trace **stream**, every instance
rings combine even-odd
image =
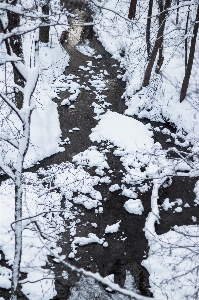
[[[69,33],[63,33],[61,43],[70,56],[70,62],[64,73],[65,76],[75,75],[74,79],[79,85],[89,86],[90,89],[82,88],[76,100],[70,105],[61,105],[62,101],[70,96],[69,90],[64,90],[58,93],[60,98],[53,99],[58,105],[59,120],[62,133],[62,140],[70,138],[70,144],[64,144],[65,151],[53,155],[41,161],[39,165],[29,168],[27,172],[35,172],[41,167],[46,168],[53,164],[59,164],[67,161],[72,162],[74,155],[84,151],[93,145],[102,151],[107,150],[107,162],[113,172],[105,171],[111,179],[111,183],[120,185],[125,171],[119,157],[113,154],[115,149],[106,142],[100,144],[92,142],[89,138],[91,131],[98,123],[93,104],[96,100],[96,87],[89,85],[93,75],[105,73],[106,89],[102,91],[103,98],[111,105],[104,107],[105,112],[108,108],[117,113],[123,114],[126,108],[125,103],[121,98],[126,86],[125,82],[116,76],[125,72],[119,66],[119,62],[113,59],[110,54],[106,52],[93,31],[92,27],[80,27],[74,25],[75,21],[69,18],[71,28]],[[94,187],[102,194],[103,202],[103,212],[97,212],[93,209],[89,210],[80,205],[76,205],[77,209],[81,215],[81,223],[78,227],[78,236],[87,236],[89,232],[93,232],[98,236],[103,236],[104,231],[107,224],[114,224],[121,219],[120,231],[113,234],[106,234],[107,248],[97,244],[89,244],[78,248],[78,254],[76,259],[70,259],[71,263],[78,267],[82,267],[93,272],[99,272],[103,277],[114,274],[114,282],[127,287],[127,276],[129,280],[129,288],[133,288],[145,296],[152,296],[149,284],[149,275],[147,271],[141,264],[148,252],[148,244],[143,230],[147,216],[151,210],[151,198],[152,186],[144,193],[139,192],[138,196],[142,201],[144,208],[142,215],[129,214],[124,208],[124,203],[128,199],[117,190],[113,192],[109,191],[110,184],[102,183]],[[91,279],[81,278],[76,274],[55,262],[49,256],[49,263],[55,274],[55,284],[57,296],[52,299],[90,299],[131,299],[109,291],[95,283]],[[173,177],[173,181],[169,189],[161,187],[158,204],[162,204],[164,199],[168,197],[172,201],[180,197],[184,203],[191,203],[195,197],[193,191],[197,178],[182,177]],[[192,206],[185,214],[175,214],[171,212],[160,211],[161,222],[156,229],[158,234],[166,233],[173,225],[187,225],[192,224],[191,217],[199,209]],[[80,17],[79,22],[92,22],[91,13],[83,1],[62,1],[66,8],[73,13],[77,13]],[[60,245],[63,254],[67,256],[71,252],[70,231],[68,228],[61,236]],[[173,146],[179,149],[171,138],[171,142],[166,142],[168,136],[158,131],[154,131],[154,141],[161,143],[163,150]],[[77,44],[88,41],[90,47],[95,50],[95,55],[89,56],[82,53],[76,49]],[[162,124],[144,119],[140,121],[146,124],[150,123],[152,127],[168,128],[172,133],[176,131],[168,124]],[[96,176],[95,167],[85,169],[91,176]],[[61,276],[66,269],[67,276]],[[79,130],[71,130],[76,127]],[[95,228],[90,224],[96,224]],[[21,300],[26,298],[21,296]]]

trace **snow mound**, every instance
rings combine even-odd
[[[197,225],[191,225],[187,226],[174,226],[173,230],[171,230],[162,235],[158,235],[156,240],[151,244],[148,256],[148,258],[141,263],[148,271],[150,275],[149,281],[154,298],[163,300],[170,299],[181,300],[190,299],[194,299],[198,289],[198,255],[193,254],[198,251],[199,230]]]
[[[104,241],[104,239],[100,239],[95,235],[97,234],[90,233],[89,232],[88,237],[75,237],[74,242],[74,244],[76,244],[80,246],[82,246],[93,243],[97,243],[102,244]]]
[[[94,149],[89,149],[82,152],[81,152],[73,157],[73,162],[75,162],[79,164],[79,165],[83,165],[83,166],[87,165],[91,167],[98,166],[96,167],[100,167],[100,169],[106,168],[110,168],[109,167],[106,161],[107,158],[105,157],[103,153],[101,153],[98,151]]]
[[[28,272],[27,279],[21,281],[22,285],[22,289],[23,293],[27,296],[29,300],[38,300],[42,299],[47,300],[54,298],[57,294],[54,283],[54,275],[49,272],[49,270],[42,270],[38,271],[34,271],[29,273]],[[24,282],[28,280],[29,282]]]
[[[6,276],[0,275],[0,288],[6,289],[10,289],[11,287],[11,282]]]
[[[111,225],[107,225],[106,229],[105,227],[105,231],[106,235],[108,233],[114,233],[118,232],[120,225],[121,220],[115,224]]]
[[[59,239],[60,233],[65,232],[64,221],[74,219],[73,206],[72,202],[82,204],[88,209],[95,207],[99,204],[102,199],[101,193],[93,188],[98,183],[99,177],[92,177],[81,168],[76,168],[70,163],[66,162],[59,165],[52,165],[47,170],[40,168],[38,174],[25,172],[23,176],[23,200],[23,245],[20,270],[27,274],[27,278],[21,281],[23,293],[30,299],[43,299],[48,300],[53,298],[56,294],[54,283],[54,275],[52,271],[43,268],[48,260],[48,256],[51,252],[43,246],[48,238],[48,246],[55,254],[59,253],[63,250],[56,244]],[[9,265],[13,265],[14,249],[14,232],[9,225],[14,221],[15,190],[13,181],[10,179],[1,183],[0,188],[0,249],[2,250]],[[0,259],[0,288],[9,289],[11,285],[10,281],[12,274],[10,269],[1,266],[1,256]],[[84,242],[95,242],[104,243],[104,239],[99,239],[94,235],[90,234],[87,240],[81,241],[80,244]],[[69,235],[74,236],[76,233],[76,221],[72,222]],[[39,224],[40,232],[35,230],[31,223],[32,218]],[[65,197],[65,207],[63,213],[60,215],[62,195]],[[49,184],[57,187],[58,192],[49,188]],[[78,197],[73,197],[73,193],[78,193]]]
[[[105,247],[109,246],[105,244],[104,243],[104,238],[101,239],[96,236],[97,235],[93,233],[89,233],[88,236],[89,237],[75,237],[71,245],[72,249],[72,252],[67,256],[70,258],[75,258],[75,256],[77,253],[77,247],[79,246],[83,246],[94,243],[97,243],[104,246]]]
[[[129,152],[149,148],[153,147],[154,141],[151,137],[151,133],[144,124],[130,117],[119,114],[119,113],[109,111],[100,117],[101,119],[96,127],[92,129],[90,136],[91,141],[97,141],[98,143],[104,140],[108,140],[114,144],[114,145],[124,149]]]
[[[5,267],[0,266],[0,288],[9,289],[11,288],[11,282],[10,280],[12,276],[12,271],[9,269]],[[1,260],[1,255],[0,258]]]
[[[77,197],[75,197],[73,198],[73,202],[76,204],[81,204],[87,209],[97,208],[96,207],[101,203],[97,200],[94,200],[90,198],[85,195],[81,195]]]
[[[113,184],[115,185],[111,185],[109,189],[110,192],[114,192],[120,189],[120,186],[117,184]]]
[[[142,213],[144,210],[144,208],[140,199],[135,199],[137,200],[131,199],[129,199],[129,200],[125,202],[124,207],[129,213],[137,214],[138,215],[142,215]]]

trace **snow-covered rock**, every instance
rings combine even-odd
[[[141,215],[144,210],[144,208],[140,199],[135,199],[137,200],[131,199],[129,199],[129,200],[125,202],[124,207],[129,213],[138,214],[136,215]]]

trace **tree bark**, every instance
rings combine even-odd
[[[177,8],[176,19],[176,25],[178,25],[179,21],[179,7]],[[179,0],[177,0],[177,3],[176,3],[178,7],[179,3]]]
[[[10,47],[15,54],[23,60],[22,40],[20,35],[12,36],[9,40],[9,41],[10,42],[6,41],[6,47],[9,55],[11,55]],[[7,12],[8,20],[8,25],[7,29],[9,32],[20,25],[20,16],[17,14],[9,11]],[[14,63],[12,63],[14,76],[14,82],[18,85],[24,88],[25,83],[23,77],[16,67]],[[15,89],[15,103],[18,109],[22,109],[21,108],[23,104],[23,95],[21,91]],[[16,0],[11,3],[14,5],[18,4]]]
[[[143,81],[142,86],[145,87],[149,85],[150,77],[151,79],[151,74],[154,64],[158,51],[161,47],[163,39],[164,30],[166,22],[166,17],[168,14],[168,13],[167,9],[170,7],[171,3],[172,0],[169,0],[165,2],[165,5],[163,9],[162,15],[161,17],[163,21],[159,27],[156,40],[151,53],[149,62],[148,63],[144,76],[144,80]]]
[[[152,12],[153,4],[153,0],[149,0],[149,4],[148,13],[147,20],[146,35],[146,43],[147,47],[148,59],[150,56],[150,47],[151,49],[150,42],[150,34],[151,20]]]
[[[187,92],[188,87],[191,74],[193,63],[194,58],[195,50],[196,43],[198,30],[199,24],[199,4],[197,10],[196,18],[193,31],[193,37],[192,35],[190,50],[189,57],[186,69],[185,74],[182,85],[181,90],[180,98],[180,102],[181,102],[185,99]]]
[[[30,126],[32,109],[31,111],[29,107],[29,113],[27,113],[23,122],[23,136],[19,143],[19,147],[17,159],[17,165],[15,175],[15,251],[12,271],[11,294],[11,300],[17,300],[19,291],[19,279],[20,269],[22,250],[22,234],[23,230],[22,225],[22,207],[23,183],[22,176],[24,160],[29,146],[30,136]],[[28,97],[31,98],[32,92],[31,90]],[[29,106],[30,104],[30,98],[29,100]]]
[[[162,35],[160,38],[159,55],[156,68],[156,73],[159,73],[164,60],[163,53],[163,32]],[[163,18],[163,14],[162,13],[164,9],[163,4],[163,0],[159,0],[159,11],[160,13],[158,17],[159,23],[159,28],[161,27],[164,20]]]
[[[131,0],[130,5],[128,17],[130,19],[134,18],[132,19],[134,19],[136,14],[137,0]]]
[[[39,37],[40,41],[44,43],[48,43],[49,41],[49,33],[50,27],[48,26],[43,26],[45,27],[41,27],[40,30]],[[42,13],[46,15],[49,15],[49,2],[47,2],[46,5],[45,4],[42,8]],[[46,23],[47,22],[49,22],[43,18],[42,17],[42,21]]]
[[[186,36],[188,32],[188,28],[189,18],[189,12],[188,10],[186,23],[185,34],[185,70],[186,72],[187,64],[187,58],[188,44],[188,38]]]
[[[13,265],[12,276],[11,295],[11,300],[17,300],[18,298],[19,286],[18,288],[19,279],[20,267],[22,251],[22,221],[18,221],[22,219],[22,169],[17,171],[16,178],[17,183],[15,183],[15,234],[15,252]]]
[[[24,89],[24,105],[26,108],[26,113],[22,121],[23,127],[23,136],[19,142],[19,146],[16,165],[15,179],[14,184],[15,182],[15,252],[13,264],[13,270],[11,286],[11,300],[18,300],[19,284],[19,279],[20,269],[22,250],[22,234],[23,230],[22,225],[22,200],[23,188],[22,186],[23,182],[22,176],[24,160],[29,147],[30,139],[30,133],[31,115],[33,110],[31,98],[36,86],[39,73],[38,62],[39,64],[39,42],[37,37],[35,43],[35,62],[37,73],[33,76],[28,76],[27,82],[27,86],[31,86],[31,88]]]

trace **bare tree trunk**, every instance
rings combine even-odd
[[[187,58],[188,44],[188,38],[186,36],[188,32],[188,28],[189,18],[189,12],[188,10],[186,23],[185,34],[185,70],[186,72],[187,64]]]
[[[13,36],[9,39],[9,43],[8,41],[6,41],[8,54],[11,55],[11,52],[12,51],[8,50],[9,46],[10,46],[13,52],[19,57],[23,60],[23,55],[22,42],[21,35],[15,35],[17,36]],[[9,11],[7,12],[8,20],[8,24],[7,28],[9,32],[20,25],[20,16],[17,14]],[[14,63],[12,63],[14,76],[14,82],[18,85],[24,88],[25,83],[23,77],[16,67]],[[22,92],[16,89],[15,90],[15,97],[16,105],[18,109],[21,109],[23,102],[23,97]],[[18,1],[14,0],[11,5],[16,5]]]
[[[164,60],[163,53],[163,33],[161,37],[160,35],[160,42],[159,51],[159,55],[156,68],[156,73],[159,73],[160,70]],[[163,18],[163,14],[162,13],[164,8],[163,5],[163,0],[159,0],[159,11],[160,13],[158,18],[159,22],[159,28],[161,27],[164,20]]]
[[[40,30],[39,37],[40,41],[44,43],[48,43],[49,41],[49,33],[50,27],[48,26],[43,26],[45,27],[41,27]],[[46,15],[49,15],[49,0],[42,8],[42,13]],[[42,18],[42,21],[45,22],[46,22],[45,19]]]
[[[176,19],[176,25],[178,25],[179,21],[179,7],[177,8]],[[179,0],[177,0],[177,4],[176,2],[177,6],[179,6]]]
[[[130,5],[129,11],[128,18],[131,19],[133,18],[134,20],[136,13],[137,0],[131,0]]]
[[[22,219],[22,169],[21,166],[19,171],[18,169],[16,173],[15,186],[15,237],[15,252],[13,265],[12,276],[11,295],[11,300],[17,300],[19,291],[18,288],[19,276],[21,259],[22,249],[22,221],[18,221]]]
[[[22,188],[22,175],[24,160],[29,146],[30,136],[30,130],[31,116],[33,109],[31,101],[31,97],[33,93],[36,86],[37,80],[39,74],[38,72],[39,42],[38,37],[35,42],[35,68],[37,69],[37,73],[33,75],[34,76],[29,75],[27,81],[27,86],[32,86],[32,89],[24,87],[24,105],[26,108],[26,113],[22,121],[23,125],[23,136],[19,142],[19,146],[17,160],[16,164],[15,181],[15,251],[13,265],[13,270],[11,286],[11,300],[17,300],[18,298],[19,285],[20,263],[21,263],[22,247],[22,196],[23,191]],[[33,82],[35,84],[29,84]]]
[[[146,35],[146,43],[147,47],[148,59],[150,56],[150,47],[151,49],[150,42],[150,38],[151,22],[152,11],[153,5],[153,0],[149,0],[149,4],[148,13],[147,20]]]
[[[161,47],[163,39],[164,30],[166,22],[166,17],[168,14],[168,13],[167,9],[170,7],[171,3],[172,0],[167,0],[169,1],[166,1],[162,14],[162,20],[163,20],[158,30],[156,41],[153,47],[153,49],[150,56],[150,59],[147,66],[144,76],[144,78],[142,86],[145,87],[149,85],[151,74],[154,64],[158,51]]]
[[[22,250],[22,220],[21,222],[22,216],[22,198],[23,190],[22,183],[23,185],[22,178],[23,167],[25,156],[29,147],[30,133],[30,126],[31,116],[32,110],[30,110],[25,117],[23,121],[23,136],[19,143],[19,149],[17,159],[17,163],[15,175],[15,251],[13,265],[12,279],[11,290],[11,300],[18,300],[19,285],[19,279],[20,269]],[[33,92],[29,96],[30,98]]]
[[[192,35],[190,50],[189,57],[185,73],[184,79],[182,84],[180,98],[180,102],[181,102],[185,99],[188,87],[191,74],[193,63],[195,51],[195,48],[197,36],[199,24],[199,4],[197,10],[196,18],[193,31],[193,37]]]

